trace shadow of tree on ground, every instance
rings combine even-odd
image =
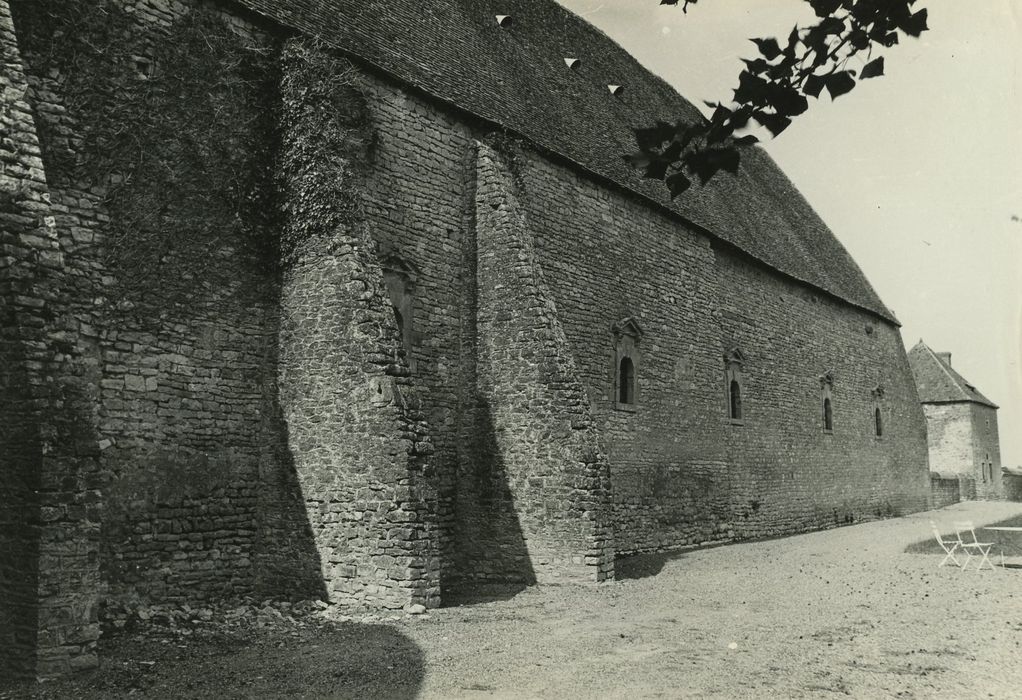
[[[1022,557],[1022,531],[1017,532],[992,530],[988,528],[997,527],[1022,527],[1022,516],[1015,516],[1008,519],[975,528],[976,535],[980,541],[993,543],[991,550],[991,559],[1002,554],[1006,557]],[[933,535],[925,539],[911,544],[905,548],[904,553],[915,554],[943,555],[944,551]],[[946,540],[949,534],[953,540],[954,536],[953,522],[942,520],[936,524]],[[1007,564],[1008,568],[1019,568],[1022,564],[1016,562]]]
[[[321,622],[290,630],[278,625],[266,628],[248,627],[241,629],[177,629],[150,627],[138,633],[102,639],[98,669],[44,684],[28,683],[0,688],[0,698],[29,698],[44,700],[73,697],[87,700],[126,697],[223,698],[274,697],[325,697],[416,698],[424,676],[424,655],[417,645],[394,626],[348,622]]]

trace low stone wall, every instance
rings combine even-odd
[[[1004,489],[1005,500],[1018,502],[1022,502],[1022,475],[1006,472],[1002,472],[1002,478]]]
[[[931,488],[931,509],[938,509],[957,503],[961,501],[959,480],[956,478],[946,478],[936,474],[931,474],[930,480]]]

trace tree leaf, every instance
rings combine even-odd
[[[828,16],[819,23],[819,27],[822,32],[828,35],[840,34],[845,28],[845,21],[833,16]]]
[[[747,147],[755,144],[759,142],[759,138],[754,135],[750,134],[739,138],[736,138],[733,142],[736,146],[741,147]]]
[[[680,170],[666,177],[665,182],[673,199],[686,191],[692,184],[689,178],[684,175]]]
[[[806,97],[790,86],[778,85],[772,85],[768,95],[769,103],[775,110],[779,114],[787,116],[796,116],[805,112],[809,106]]]
[[[739,86],[734,92],[734,100],[739,103],[762,104],[765,102],[769,83],[762,78],[748,71],[742,71],[739,76]]]
[[[881,56],[866,64],[862,69],[860,75],[860,79],[867,79],[884,75],[884,58]]]
[[[756,44],[761,54],[768,60],[772,60],[781,54],[780,46],[775,38],[762,39],[760,38],[749,39]]]
[[[827,17],[833,14],[840,6],[842,0],[809,0],[810,4],[818,17]]]
[[[800,42],[798,27],[794,26],[788,38],[788,43],[783,52],[787,61],[794,62],[795,59],[797,46]]]
[[[768,129],[775,138],[781,133],[791,124],[791,119],[781,115],[765,113],[766,112],[758,111],[753,114],[753,118],[764,127]]]
[[[899,28],[907,34],[914,37],[918,37],[924,31],[928,30],[927,21],[927,9],[923,8],[910,16],[907,20],[899,23]]]
[[[672,139],[675,133],[675,127],[663,121],[657,121],[654,126],[646,128],[635,129],[634,132],[638,146],[643,151],[649,151],[660,147],[663,143]]]
[[[867,32],[860,28],[857,27],[848,34],[848,41],[853,48],[857,50],[864,50],[869,47],[870,41],[870,37]]]
[[[805,94],[815,97],[819,97],[819,95],[825,86],[825,81],[824,76],[819,76],[811,73],[806,79],[802,89]]]
[[[742,59],[748,68],[749,71],[755,74],[761,74],[766,72],[770,69],[770,64],[762,58],[755,59]]]
[[[850,71],[839,71],[824,77],[825,85],[833,100],[840,96],[849,92],[854,88],[856,83]]]
[[[669,165],[669,161],[665,159],[657,159],[650,162],[643,170],[643,177],[649,179],[664,179]]]

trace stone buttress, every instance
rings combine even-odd
[[[370,137],[364,100],[351,79],[351,66],[300,40],[293,40],[284,48],[281,185],[285,215],[279,368],[280,399],[294,462],[304,496],[328,594],[334,600],[376,607],[398,608],[413,604],[439,604],[439,573],[436,495],[430,464],[432,449],[425,422],[404,403],[401,390],[412,381],[371,233],[361,211],[361,175],[367,166]]]
[[[489,145],[478,144],[475,207],[477,310],[476,327],[477,439],[484,444],[475,454],[482,462],[468,467],[458,489],[473,490],[471,498],[459,498],[459,517],[474,523],[481,530],[493,529],[505,520],[515,522],[525,547],[518,561],[508,559],[509,542],[501,542],[499,532],[482,539],[496,544],[497,551],[474,551],[475,564],[495,580],[516,576],[525,582],[598,581],[613,577],[614,544],[610,512],[610,484],[609,467],[587,396],[534,252],[533,236],[519,201],[522,193],[512,172],[513,154],[505,158]],[[473,538],[465,537],[465,547],[471,551]]]
[[[101,517],[100,478],[95,423],[95,365],[88,363],[77,325],[66,312],[69,283],[67,263],[51,206],[27,84],[8,3],[0,0],[0,47],[4,53],[0,75],[0,237],[0,495],[0,654],[0,676],[42,678],[97,664],[98,533]]]

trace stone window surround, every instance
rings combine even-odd
[[[829,371],[820,376],[821,394],[820,403],[824,434],[832,435],[834,431],[834,422],[833,418],[834,412],[833,388],[834,378],[833,371]]]
[[[744,391],[744,367],[746,360],[744,353],[736,346],[724,355],[725,373],[724,391],[726,414],[728,418],[728,423],[732,425],[744,425],[745,421]],[[737,386],[737,403],[732,398],[732,386]]]
[[[400,340],[405,352],[405,357],[410,371],[415,372],[416,366],[413,349],[418,340],[415,330],[413,305],[418,274],[418,270],[394,253],[385,256],[381,262],[385,287],[395,313],[395,321],[398,325]]]
[[[871,406],[872,410],[871,413],[873,424],[873,435],[875,440],[882,440],[887,428],[886,421],[884,417],[884,401],[885,389],[883,385],[878,383],[875,388],[871,390],[872,399]]]
[[[639,375],[641,364],[641,358],[639,346],[644,333],[639,323],[632,315],[622,319],[612,326],[614,341],[613,381],[612,385],[614,408],[618,410],[629,412],[636,412],[641,398]],[[628,403],[621,401],[622,363],[626,358],[631,362],[632,372],[632,401]]]

